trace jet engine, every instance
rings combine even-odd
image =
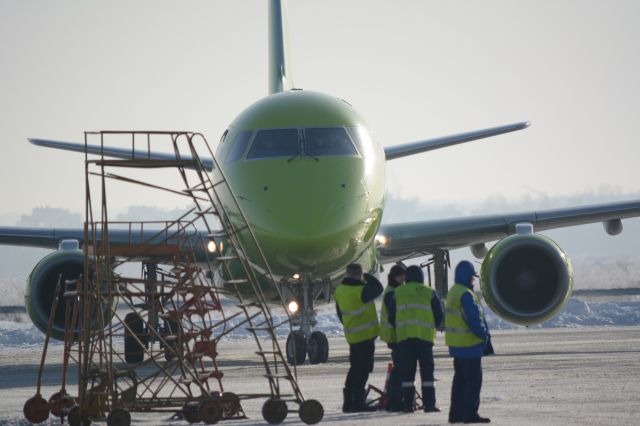
[[[25,294],[25,304],[27,312],[35,326],[44,333],[46,333],[56,287],[61,273],[64,281],[77,278],[83,273],[84,263],[84,257],[81,250],[61,250],[49,254],[37,263],[30,275],[27,282],[27,288]],[[64,340],[65,314],[65,301],[62,296],[58,302],[53,321],[51,338]],[[61,288],[61,293],[65,288]]]
[[[487,304],[494,312],[507,321],[523,325],[531,325],[545,321],[560,312],[570,297],[573,283],[572,270],[569,259],[559,246],[549,238],[536,234],[516,234],[505,238],[496,243],[487,254],[481,268],[480,278],[483,295]]]
[[[28,278],[25,296],[25,303],[26,309],[34,325],[41,331],[46,334],[56,287],[62,273],[62,281],[76,279],[84,272],[84,256],[82,250],[60,250],[47,255],[38,262]],[[61,295],[65,288],[61,288],[60,295],[53,320],[51,338],[59,340],[64,340],[66,304],[66,299]],[[107,304],[103,304],[102,309],[105,324],[111,320],[111,310]],[[71,298],[71,308],[76,302],[77,298]],[[113,307],[117,306],[117,298],[112,300]],[[80,314],[77,315],[79,322]]]

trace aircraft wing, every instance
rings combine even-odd
[[[77,241],[81,247],[84,243],[84,228],[41,228],[19,227],[0,227],[0,245],[7,245],[55,249],[59,248],[61,242],[68,240],[73,240]],[[167,231],[151,229],[145,229],[143,233],[139,230],[115,229],[109,229],[109,238],[110,244],[125,246],[135,244],[147,244],[178,243],[178,240],[172,231]],[[200,237],[206,237],[206,233],[200,230]],[[97,239],[101,239],[101,232],[98,232]],[[198,237],[197,233],[192,233],[194,238]]]
[[[98,155],[103,155],[107,157],[123,159],[139,159],[162,160],[176,160],[176,156],[172,153],[141,150],[133,150],[96,145],[72,142],[64,142],[33,138],[28,138],[29,142],[35,145],[40,146],[76,152],[93,154]],[[200,161],[207,170],[213,170],[213,159],[200,157]],[[191,160],[191,157],[183,157],[182,160]]]
[[[456,134],[403,144],[387,147],[384,148],[386,161],[442,148],[502,134],[520,130],[527,128],[531,124],[528,122],[520,122],[496,127]]]
[[[533,224],[534,231],[539,231],[585,224],[599,222],[609,225],[609,233],[616,234],[622,230],[618,220],[640,216],[640,200],[629,201],[538,211],[508,214],[457,218],[381,225],[377,236],[378,246],[378,257],[381,262],[389,262],[405,258],[415,257],[431,252],[435,249],[454,249],[498,240],[514,233],[516,224],[527,223]]]

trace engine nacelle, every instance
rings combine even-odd
[[[84,263],[84,257],[82,251],[78,250],[52,252],[46,256],[36,264],[28,279],[25,295],[25,304],[27,312],[36,327],[46,334],[49,319],[56,286],[61,273],[64,280],[76,279],[83,273]],[[65,316],[65,299],[61,297],[58,302],[53,323],[51,337],[58,340],[64,340]]]
[[[41,331],[46,334],[56,287],[61,273],[63,281],[77,279],[84,271],[84,256],[82,250],[60,250],[47,255],[36,264],[28,279],[25,295],[25,303],[26,309],[34,325]],[[51,339],[64,340],[66,301],[62,294],[65,288],[61,288],[61,292],[54,317],[52,326]],[[110,322],[112,309],[109,308],[108,304],[104,304],[102,310],[105,323]],[[117,307],[117,298],[112,299],[112,308]],[[76,300],[72,298],[71,309]],[[81,317],[79,312],[78,321]],[[76,333],[78,328],[76,325]]]
[[[573,281],[571,264],[567,256],[555,242],[548,238],[538,234],[510,235],[496,243],[487,254],[481,268],[480,281],[483,294],[487,304],[494,312],[507,321],[523,325],[531,325],[545,321],[560,312],[571,296]]]

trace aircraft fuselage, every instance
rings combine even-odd
[[[219,145],[216,156],[274,274],[281,279],[298,274],[317,279],[338,277],[349,263],[359,261],[367,271],[376,268],[375,236],[381,221],[385,198],[385,155],[383,149],[372,140],[362,118],[350,104],[335,97],[315,92],[295,90],[270,95],[249,106],[232,122]]]

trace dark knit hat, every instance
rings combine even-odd
[[[399,276],[404,275],[405,275],[406,272],[405,267],[399,264],[395,264],[390,270],[388,277],[390,280]]]
[[[407,268],[406,273],[406,282],[415,282],[424,283],[424,275],[422,270],[419,266],[415,265],[412,265]]]
[[[346,267],[346,269],[347,275],[352,276],[358,276],[362,275],[363,272],[361,264],[354,263],[350,264]]]

